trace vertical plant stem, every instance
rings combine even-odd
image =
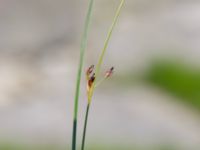
[[[113,30],[116,24],[118,19],[123,5],[125,1],[126,0],[121,0],[120,5],[119,5],[114,18],[110,28],[108,32],[108,34],[104,44],[104,47],[103,48],[100,56],[99,59],[96,69],[95,73],[97,78],[98,75],[103,61],[104,56],[108,46],[108,44],[110,40],[111,36],[113,32]]]
[[[73,125],[72,142],[72,150],[76,150],[76,141],[77,127],[77,123],[78,109],[78,105],[80,90],[80,84],[82,72],[84,56],[87,43],[89,27],[91,18],[92,11],[93,5],[94,0],[90,0],[88,9],[85,23],[84,27],[84,31],[82,37],[80,49],[80,53],[79,64],[77,76],[76,85],[76,89],[74,103],[74,108]]]
[[[95,86],[95,82],[97,79],[101,66],[101,64],[102,64],[105,53],[108,46],[108,44],[110,40],[113,30],[116,24],[121,11],[123,5],[125,1],[126,0],[121,0],[120,4],[117,10],[111,26],[108,32],[108,34],[105,41],[104,46],[101,52],[95,72],[95,76],[96,78],[93,84],[92,85],[92,86],[88,95],[88,103],[86,111],[84,126],[83,132],[82,143],[81,150],[84,150],[85,142],[86,132],[88,119],[89,111],[90,106],[94,90]]]
[[[111,36],[113,32],[113,30],[116,24],[120,14],[122,8],[125,2],[125,0],[121,0],[121,1],[119,5],[115,14],[115,16],[112,23],[107,35],[104,45],[104,46],[101,52],[96,68],[95,73],[96,78],[92,87],[91,86],[91,91],[89,97],[89,104],[92,98],[96,82],[100,71],[101,65],[102,65],[104,56],[108,46],[108,44],[110,40]]]
[[[88,103],[86,111],[84,125],[83,134],[82,141],[81,150],[84,150],[85,144],[85,139],[87,127],[87,121],[88,123],[87,119],[88,121],[88,117],[90,106],[90,104]]]

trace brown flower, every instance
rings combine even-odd
[[[94,69],[94,65],[92,65],[87,69],[86,74],[87,80],[91,79],[90,78],[90,76]]]
[[[114,67],[112,67],[106,72],[105,77],[106,78],[107,78],[111,76],[112,76],[112,75],[114,71]]]

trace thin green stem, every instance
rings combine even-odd
[[[104,45],[104,46],[101,52],[96,68],[95,73],[96,78],[94,83],[92,87],[91,86],[91,91],[89,97],[89,102],[91,101],[93,94],[95,86],[95,83],[98,77],[102,63],[103,63],[103,59],[108,46],[108,44],[110,40],[111,36],[113,32],[113,30],[116,24],[120,14],[122,8],[125,2],[125,0],[121,0],[121,1],[118,7],[114,18],[110,28],[107,35]]]
[[[88,123],[87,119],[88,121],[88,117],[90,106],[90,104],[88,103],[85,116],[84,127],[83,132],[82,143],[81,150],[84,150],[85,145],[85,141],[87,126],[87,121]]]
[[[79,64],[77,76],[76,85],[76,89],[74,103],[74,108],[73,125],[72,142],[72,150],[76,150],[76,140],[77,124],[77,119],[78,109],[78,105],[80,90],[80,83],[81,79],[82,71],[84,61],[84,56],[87,43],[89,29],[91,17],[93,5],[94,0],[90,0],[88,9],[85,23],[84,27],[84,31],[82,37],[80,49],[80,53]]]
[[[101,54],[99,58],[98,64],[97,65],[96,70],[95,72],[97,78],[99,74],[99,73],[103,60],[104,56],[108,46],[108,44],[110,40],[111,36],[113,32],[113,30],[116,24],[121,11],[123,5],[125,1],[126,0],[121,0],[121,2],[116,12],[114,19],[108,32],[107,38],[106,38],[103,49],[102,50]]]
[[[86,111],[84,126],[83,132],[82,143],[81,150],[84,150],[85,145],[85,141],[87,125],[88,120],[89,110],[91,102],[92,96],[94,91],[95,85],[95,83],[99,74],[100,69],[102,64],[105,53],[108,46],[108,44],[110,40],[112,33],[117,21],[121,11],[123,5],[125,1],[126,0],[121,0],[121,2],[116,12],[114,19],[110,28],[108,32],[108,34],[105,41],[104,46],[103,48],[100,56],[99,59],[95,72],[96,79],[95,79],[94,83],[93,83],[88,96],[88,103]],[[104,80],[103,78],[102,82]],[[101,81],[100,82],[101,84]]]
[[[107,79],[108,78],[103,77],[105,78],[103,78],[99,81],[95,83],[97,84],[94,85],[94,88],[98,87],[101,83]]]

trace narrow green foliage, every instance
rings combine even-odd
[[[90,103],[93,95],[93,94],[95,86],[96,81],[98,77],[102,63],[103,63],[103,59],[109,43],[111,36],[113,32],[113,30],[116,24],[120,14],[122,8],[124,4],[125,0],[121,0],[120,4],[117,10],[113,21],[109,30],[105,41],[104,46],[101,52],[96,68],[95,73],[96,78],[94,83],[92,87],[91,86],[91,91],[89,97],[88,96],[89,101]]]
[[[161,88],[167,92],[175,96],[180,100],[195,107],[196,108],[200,111],[200,69],[188,65],[182,62],[179,62],[171,60],[172,59],[168,60],[161,59],[163,60],[156,60],[151,66],[145,75],[145,80],[150,83]]]
[[[84,127],[82,141],[81,150],[84,150],[85,144],[85,139],[87,127],[87,121],[88,123],[87,119],[88,121],[88,116],[90,107],[90,103],[89,105],[88,103],[85,116]]]
[[[121,0],[120,4],[116,12],[114,19],[110,28],[108,32],[108,34],[105,41],[104,46],[101,52],[101,54],[98,61],[94,76],[91,76],[94,78],[89,77],[89,74],[87,78],[89,78],[88,80],[88,82],[92,84],[93,85],[87,84],[89,85],[87,91],[88,89],[88,103],[86,111],[84,126],[83,132],[82,143],[81,150],[84,150],[85,142],[86,131],[87,127],[87,123],[89,111],[90,106],[93,94],[95,87],[99,84],[97,83],[96,85],[96,81],[100,71],[101,65],[102,65],[104,56],[107,49],[108,45],[109,42],[114,28],[116,24],[121,11],[123,5],[125,1],[126,0]],[[111,72],[114,69],[113,66]],[[100,83],[105,79],[106,78],[104,78]]]
[[[87,14],[85,23],[84,30],[81,42],[80,51],[80,55],[78,71],[77,76],[76,85],[76,89],[74,103],[74,114],[73,118],[74,118],[73,122],[73,126],[72,143],[72,150],[76,150],[76,139],[77,123],[78,106],[78,105],[80,90],[80,84],[82,72],[83,64],[84,60],[84,56],[87,43],[89,27],[91,18],[92,11],[93,5],[94,0],[90,0],[89,7]]]

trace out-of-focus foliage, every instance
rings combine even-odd
[[[24,144],[26,145],[22,144],[16,144],[6,143],[2,143],[4,144],[0,144],[0,150],[63,150],[68,149],[63,147],[64,146],[52,145],[30,145]]]
[[[68,148],[67,148],[63,146],[55,145],[30,145],[16,144],[6,143],[8,144],[3,143],[5,144],[0,144],[0,150],[65,150],[69,149],[69,145]],[[86,150],[175,150],[175,149],[168,146],[164,146],[156,147],[156,148],[152,146],[152,148],[137,148],[133,146],[119,145],[95,145],[95,144],[86,148],[88,149]]]
[[[162,88],[183,100],[191,104],[196,107],[200,110],[200,70],[193,68],[195,67],[190,67],[186,65],[179,63],[171,61],[158,61],[152,65],[148,71],[146,75],[146,78],[149,82]]]

